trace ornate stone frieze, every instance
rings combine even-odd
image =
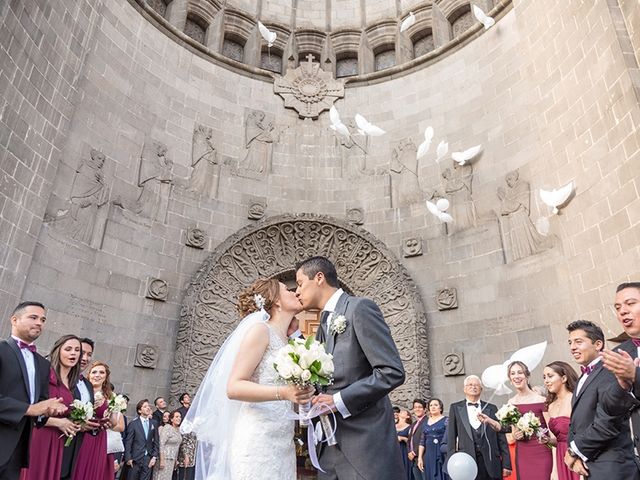
[[[167,282],[161,279],[149,277],[147,281],[146,298],[161,301],[166,301],[168,296],[168,287]]]
[[[313,255],[324,255],[334,260],[341,283],[355,294],[373,299],[381,308],[402,358],[408,380],[391,394],[395,402],[408,404],[415,396],[427,398],[430,392],[426,315],[417,287],[404,267],[386,246],[363,229],[332,217],[310,214],[298,214],[273,217],[242,229],[222,243],[197,271],[188,287],[181,309],[172,377],[171,396],[174,403],[181,392],[195,392],[206,372],[213,357],[224,341],[240,320],[234,308],[238,294],[258,277],[274,277],[293,273],[295,263]]]
[[[446,289],[439,290],[437,294],[436,299],[437,306],[440,311],[446,310],[457,309],[458,307],[457,290],[454,288],[444,288]]]
[[[284,100],[285,107],[295,109],[301,118],[308,118],[317,119],[321,112],[330,108],[338,98],[344,97],[344,83],[333,78],[332,74],[321,69],[319,63],[313,62],[313,55],[309,54],[304,62],[296,69],[288,69],[284,76],[276,78],[274,85],[274,92],[280,95]]]
[[[156,368],[158,355],[157,348],[156,346],[145,344],[137,344],[134,365],[138,367],[144,368],[148,368],[152,369]]]

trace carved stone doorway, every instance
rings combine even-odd
[[[240,291],[258,277],[271,277],[284,278],[292,275],[295,263],[314,255],[325,255],[335,263],[340,281],[354,294],[371,298],[380,306],[399,350],[407,375],[406,383],[392,393],[392,401],[409,407],[413,398],[428,398],[430,392],[428,347],[425,310],[415,284],[404,267],[386,246],[363,229],[332,217],[312,214],[276,216],[243,228],[219,245],[198,270],[187,289],[180,316],[170,394],[172,403],[177,403],[177,397],[183,392],[195,394],[215,354],[223,342],[239,321],[235,308],[235,300]]]

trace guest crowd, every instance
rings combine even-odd
[[[617,317],[629,339],[614,349],[607,349],[603,330],[591,321],[577,320],[567,326],[569,352],[580,369],[580,375],[566,361],[549,362],[538,379],[544,384],[543,395],[533,386],[528,364],[517,360],[508,365],[504,374],[516,392],[507,402],[516,417],[538,419],[534,435],[519,423],[507,423],[496,405],[482,400],[483,384],[475,374],[464,378],[464,399],[450,405],[447,411],[439,398],[414,399],[411,410],[395,406],[395,424],[405,471],[398,472],[397,480],[446,480],[448,459],[458,452],[467,453],[477,465],[477,479],[553,480],[608,479],[640,480],[637,452],[638,433],[632,439],[630,422],[634,432],[640,432],[640,282],[621,284],[616,291],[614,304]],[[11,337],[0,343],[0,480],[112,480],[116,478],[154,480],[193,479],[197,439],[179,431],[192,400],[187,392],[179,396],[181,407],[169,412],[165,398],[157,397],[152,404],[145,398],[136,403],[136,417],[130,420],[113,406],[115,396],[109,364],[93,360],[94,341],[67,334],[55,341],[47,360],[38,353],[34,343],[40,335],[46,320],[45,306],[35,301],[18,304],[11,316]],[[79,422],[73,412],[73,400],[94,405],[93,417]]]

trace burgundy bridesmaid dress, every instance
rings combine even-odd
[[[72,480],[113,480],[115,475],[114,468],[114,458],[113,454],[107,454],[107,434],[106,430],[101,430],[94,435],[90,432],[86,432],[83,436],[82,442],[75,465],[72,477]],[[95,418],[103,418],[108,406],[108,402],[106,400],[95,412]]]
[[[568,466],[564,463],[564,457],[568,447],[567,440],[570,422],[570,418],[566,416],[559,416],[550,419],[549,424],[549,428],[556,438],[557,439],[556,454],[556,461],[558,477],[558,480],[580,480],[580,476],[574,472],[570,470]]]
[[[516,442],[516,466],[518,480],[549,480],[553,469],[553,461],[552,452],[550,448],[538,442],[538,440],[535,436],[528,440],[520,440]],[[545,403],[535,403],[531,404],[519,404],[517,406],[521,414],[532,412],[540,419],[541,427],[546,428],[547,426],[543,414],[546,409]]]

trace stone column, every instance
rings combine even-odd
[[[256,23],[244,47],[244,63],[254,66],[259,67],[261,62],[261,48],[263,39],[259,31],[258,25]]]
[[[375,67],[375,60],[374,53],[370,45],[366,31],[363,30],[361,34],[360,44],[358,50],[358,74],[363,74],[373,72]]]
[[[432,28],[434,43],[434,47],[438,48],[447,43],[452,39],[453,34],[451,25],[438,5],[434,3],[432,6]]]
[[[284,61],[282,74],[284,75],[288,69],[294,69],[297,67],[298,59],[298,48],[296,36],[294,31],[292,31],[289,37],[283,56]]]
[[[187,18],[187,6],[188,0],[172,0],[167,6],[165,17],[173,26],[182,32],[184,32]]]
[[[206,30],[205,45],[211,50],[217,53],[221,53],[224,39],[224,28],[225,12],[223,7],[215,16],[213,20]]]
[[[335,52],[333,48],[331,36],[327,34],[321,55],[320,62],[321,68],[327,72],[331,72],[334,78],[336,77],[336,59]]]

